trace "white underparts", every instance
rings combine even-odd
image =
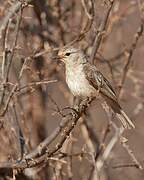
[[[92,97],[96,95],[96,89],[92,86],[91,86],[85,76],[83,69],[83,65],[80,65],[75,68],[77,69],[73,68],[74,69],[70,68],[70,70],[67,66],[66,71],[66,80],[69,88],[73,94],[75,96],[88,97]]]

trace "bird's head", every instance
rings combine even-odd
[[[59,50],[58,55],[59,59],[65,63],[66,65],[79,64],[83,63],[85,61],[85,57],[83,51],[79,49],[73,48],[75,47],[69,46],[71,47],[65,47]]]

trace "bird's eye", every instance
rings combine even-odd
[[[65,56],[68,56],[72,53],[66,53]]]

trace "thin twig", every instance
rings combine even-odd
[[[6,17],[5,15],[5,19],[4,17],[2,24],[0,28],[0,39],[2,36],[2,32],[7,26],[9,21],[13,16],[14,14],[18,12],[21,8],[22,6],[26,6],[33,0],[25,0],[25,2],[21,1],[19,1],[13,4],[14,5],[10,8],[8,13]]]
[[[121,136],[120,141],[122,145],[128,153],[136,167],[141,170],[143,169],[142,165],[140,163],[137,159],[135,155],[129,146],[126,142],[127,142],[126,138],[122,137]]]
[[[99,47],[101,43],[102,38],[104,34],[105,29],[106,31],[107,22],[108,24],[108,19],[112,9],[114,2],[114,0],[111,0],[110,3],[109,7],[103,21],[102,21],[98,30],[95,36],[95,38],[92,51],[90,58],[90,63],[91,61],[94,65],[94,59]]]
[[[125,52],[126,57],[126,61],[125,65],[123,69],[123,72],[119,87],[118,95],[120,96],[121,90],[125,82],[127,74],[128,74],[130,66],[132,62],[132,56],[136,48],[138,42],[143,33],[143,22],[138,29],[135,35],[134,36],[134,42],[132,44],[131,49],[128,50],[130,51]]]
[[[14,94],[17,88],[17,84],[15,84],[10,93],[6,101],[4,108],[2,108],[0,113],[0,117],[5,115],[6,112],[8,108],[10,101]]]
[[[87,6],[85,2],[85,0],[81,0],[82,5],[88,18],[91,19],[93,18],[89,12],[88,11]]]
[[[99,171],[100,171],[104,164],[104,163],[109,156],[109,154],[110,154],[112,149],[113,149],[114,146],[117,142],[122,134],[124,130],[124,129],[122,126],[120,129],[116,129],[115,135],[113,137],[109,143],[104,151],[103,155],[101,157],[100,156],[96,162],[96,166],[98,170]]]

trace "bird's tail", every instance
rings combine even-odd
[[[116,115],[121,122],[124,128],[131,129],[131,128],[135,128],[135,125],[133,123],[122,109],[118,102],[117,101],[117,100],[112,99],[107,96],[104,96],[105,99],[107,103],[112,109],[116,114]]]
[[[119,119],[121,122],[124,128],[131,129],[131,128],[135,128],[135,125],[133,123],[122,109],[120,109],[120,113],[118,113],[116,114]]]

